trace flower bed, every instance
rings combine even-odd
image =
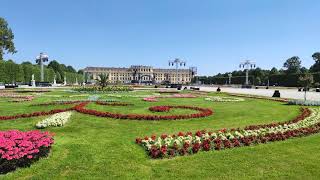
[[[143,98],[144,101],[151,102],[155,102],[159,101],[155,98],[157,97],[147,97]]]
[[[66,105],[75,104],[83,102],[87,102],[86,100],[80,101],[81,100],[78,100],[74,101],[57,101],[45,103],[33,104],[30,106],[43,106],[58,105]]]
[[[104,95],[109,97],[124,98],[146,98],[151,96],[149,95],[133,95],[123,94],[119,94],[113,93],[115,94],[104,94]],[[157,93],[153,93],[153,96],[158,96],[161,94]]]
[[[67,112],[63,112],[55,114],[37,123],[36,126],[39,129],[45,128],[51,126],[56,127],[60,127],[65,125],[69,120],[72,114],[73,113],[69,111]]]
[[[103,93],[115,91],[131,91],[134,89],[130,86],[108,86],[102,89],[101,87],[97,86],[85,86],[87,87],[74,88],[73,90],[78,92],[91,93]]]
[[[189,109],[199,111],[199,113],[192,114],[176,115],[150,115],[130,114],[122,114],[118,113],[104,112],[88,109],[84,107],[90,102],[84,102],[74,107],[74,110],[81,113],[92,115],[100,117],[104,117],[120,119],[142,120],[177,120],[182,119],[199,118],[209,116],[213,114],[213,111],[207,108],[194,107],[190,106],[166,106],[170,108]]]
[[[73,110],[73,108],[68,108],[64,109],[56,109],[48,111],[37,112],[20,114],[9,116],[0,116],[0,120],[12,120],[20,118],[27,118],[41,116],[50,115],[62,112]]]
[[[298,100],[294,99],[296,100],[290,100],[288,101],[288,105],[295,105],[310,106],[320,106],[320,101],[306,100],[307,101],[302,100]]]
[[[53,139],[53,135],[47,132],[33,131],[23,132],[16,130],[12,130],[8,131],[0,131],[0,174],[4,174],[15,170],[19,167],[23,167],[30,166],[34,162],[38,160],[42,157],[46,157],[48,154],[54,141]]]
[[[280,141],[295,137],[299,137],[309,135],[320,131],[320,109],[303,109],[300,115],[291,121],[284,123],[275,123],[251,127],[252,128],[240,129],[230,129],[232,130],[223,129],[217,132],[208,132],[204,130],[193,133],[191,132],[184,133],[180,132],[178,134],[170,135],[163,134],[159,137],[152,135],[151,137],[137,138],[136,143],[142,146],[152,158],[166,158],[181,155],[194,154],[200,151],[220,150],[232,148],[252,145],[276,141]]]
[[[32,101],[34,98],[34,96],[25,96],[13,93],[0,93],[0,97],[8,98],[12,98],[13,99],[8,101],[11,102],[19,102],[28,101]]]
[[[207,101],[220,102],[241,102],[245,100],[243,98],[235,97],[227,97],[215,96],[211,96],[204,99]]]
[[[151,107],[149,110],[152,111],[164,112],[168,111],[173,108],[184,109],[188,109],[198,111],[198,113],[191,114],[175,115],[156,115],[130,114],[126,114],[106,112],[102,112],[94,110],[86,109],[85,106],[90,103],[94,102],[99,105],[116,106],[128,106],[133,104],[121,102],[114,102],[92,101],[82,101],[79,100],[75,101],[63,101],[44,103],[31,105],[34,106],[40,106],[59,105],[76,104],[73,107],[64,109],[56,109],[49,111],[37,112],[26,114],[21,114],[10,116],[0,116],[0,120],[11,120],[19,118],[26,118],[40,116],[50,115],[71,110],[75,110],[81,113],[94,115],[101,117],[107,117],[119,119],[124,119],[147,120],[175,120],[182,119],[199,118],[209,116],[213,114],[213,111],[207,108],[203,108],[190,106],[166,106],[162,108]],[[185,95],[181,96],[176,94],[174,97],[193,97],[195,96]]]
[[[249,95],[245,94],[241,94],[227,93],[231,96],[239,97],[248,98],[258,99],[267,100],[275,101],[280,102],[288,102],[288,99],[280,98],[276,98],[261,96]]]
[[[153,106],[155,107],[150,107],[149,110],[155,112],[166,112],[170,111],[171,108],[167,106]]]

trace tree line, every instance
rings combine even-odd
[[[13,60],[0,60],[0,82],[5,83],[12,83],[30,84],[32,77],[33,73],[36,81],[40,81],[40,66],[37,64],[33,64],[29,61],[23,62],[20,64],[15,63]],[[77,72],[72,66],[68,66],[59,63],[55,60],[54,60],[44,67],[44,81],[49,82],[53,82],[55,77],[58,84],[64,82],[64,77],[66,77],[67,83],[75,83],[76,79],[79,83],[83,82],[83,73],[81,70]]]
[[[283,65],[283,68],[279,69],[274,67],[269,70],[258,68],[253,69],[249,70],[249,78],[250,84],[255,85],[263,85],[265,86],[270,85],[295,87],[300,86],[299,78],[304,75],[308,74],[313,77],[315,86],[320,86],[320,52],[315,52],[312,56],[314,63],[310,68],[303,67],[301,64],[301,60],[298,56],[294,56],[286,60]],[[222,73],[212,76],[197,76],[193,81],[200,81],[204,84],[229,84],[229,74],[232,74],[231,84],[245,84],[245,77],[246,73],[244,69],[237,71]]]

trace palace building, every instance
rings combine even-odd
[[[87,67],[83,70],[89,82],[93,82],[98,79],[100,74],[109,74],[109,83],[122,83],[126,84],[133,83],[151,83],[156,84],[163,83],[182,84],[186,84],[190,83],[192,79],[196,74],[196,68],[192,67],[188,69],[168,69],[154,68],[151,66],[133,65],[128,68],[103,67]]]

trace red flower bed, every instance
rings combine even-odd
[[[46,103],[34,104],[30,105],[33,106],[42,106],[57,105],[62,105],[77,104],[83,102],[87,102],[85,101],[65,101],[63,102],[50,102]]]
[[[25,96],[13,93],[0,93],[0,97],[11,98],[13,99],[8,101],[11,102],[19,102],[28,101],[32,101],[34,98],[34,96]]]
[[[62,112],[73,110],[73,108],[68,108],[66,109],[56,109],[44,112],[45,111],[41,112],[35,112],[27,114],[21,114],[10,116],[0,116],[0,120],[11,120],[21,118],[27,118],[41,116],[50,115]]]
[[[86,109],[85,106],[93,101],[72,101],[70,102],[57,102],[51,103],[35,104],[35,106],[39,105],[39,106],[63,104],[77,104],[73,107],[64,109],[55,109],[50,111],[36,112],[31,113],[27,114],[19,114],[11,116],[0,116],[0,120],[11,120],[19,118],[25,118],[55,114],[56,113],[74,110],[81,113],[93,115],[101,117],[106,117],[120,119],[146,120],[175,120],[182,119],[199,118],[209,116],[213,114],[213,111],[207,108],[194,107],[190,106],[174,106],[152,107],[151,106],[150,111],[154,111],[163,112],[168,111],[173,108],[184,109],[191,109],[200,112],[192,114],[174,115],[152,115],[130,114],[125,114],[106,112],[102,112],[94,110]],[[117,106],[128,106],[133,104],[126,103],[112,102],[104,102],[98,101],[95,103],[100,105]]]
[[[12,130],[8,131],[0,131],[0,175],[14,170],[19,167],[23,167],[30,166],[31,163],[39,159],[39,158],[47,156],[50,150],[52,144],[54,143],[53,136],[47,132],[33,131],[23,132],[16,130]]]
[[[160,147],[153,145],[149,151],[148,150],[149,155],[153,158],[159,158],[172,157],[180,155],[194,154],[200,151],[218,150],[222,150],[226,149],[246,146],[255,145],[263,143],[278,141],[283,141],[290,138],[306,136],[320,132],[320,123],[319,123],[311,127],[306,128],[302,128],[295,130],[290,130],[283,133],[279,132],[280,133],[269,133],[262,136],[251,136],[240,138],[235,138],[231,140],[227,139],[223,140],[219,138],[215,139],[210,138],[204,140],[200,143],[186,143],[181,146],[175,145],[172,147],[168,147],[164,145]],[[136,143],[141,145],[143,140],[142,138],[136,138]],[[203,134],[199,135],[194,135],[202,138]],[[154,140],[158,137],[153,136]],[[180,135],[174,135],[171,137],[178,136]],[[187,138],[187,134],[183,136]],[[149,139],[146,136],[145,139]],[[200,130],[196,132],[201,132]]]
[[[207,108],[194,107],[190,106],[168,106],[166,107],[173,108],[187,109],[196,110],[200,113],[181,115],[150,115],[130,114],[123,114],[107,112],[103,112],[94,110],[86,109],[85,106],[90,102],[84,102],[74,107],[74,110],[81,113],[98,116],[99,117],[106,117],[120,119],[144,120],[173,120],[184,119],[197,118],[209,116],[213,114],[213,111]]]
[[[150,107],[149,110],[155,112],[166,112],[170,111],[171,108],[168,106],[153,106],[155,107]]]

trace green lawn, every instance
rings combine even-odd
[[[177,157],[171,159],[151,160],[142,147],[135,144],[135,138],[153,134],[172,133],[201,130],[205,129],[218,130],[222,128],[230,128],[243,127],[247,125],[285,121],[294,118],[299,112],[299,106],[289,106],[282,103],[262,100],[247,99],[243,102],[215,102],[205,101],[204,97],[172,99],[164,98],[157,102],[145,102],[138,98],[128,97],[124,98],[110,97],[106,95],[100,95],[102,99],[116,99],[122,102],[128,102],[135,105],[131,107],[114,107],[91,104],[87,108],[127,114],[125,113],[153,114],[147,108],[156,105],[188,105],[211,108],[215,111],[213,115],[205,118],[173,121],[150,121],[122,120],[97,117],[78,113],[74,113],[66,126],[46,129],[44,130],[56,133],[55,142],[49,157],[36,162],[29,168],[21,168],[14,172],[4,175],[0,175],[0,179],[124,179],[237,179],[262,179],[266,178],[277,179],[317,179],[320,175],[320,145],[320,134],[302,138],[291,139],[286,141],[220,151],[202,152],[191,156]],[[29,105],[43,102],[49,102],[53,100],[69,100],[85,99],[90,96],[70,97],[81,93],[75,93],[58,91],[41,94],[33,102],[11,103],[0,101],[0,115],[13,115],[19,113],[53,109],[57,107],[61,108],[70,106],[63,106],[35,107]],[[6,121],[0,121],[0,130],[8,130],[12,129],[27,130],[35,129],[34,124],[45,117],[37,117]],[[192,110],[175,110],[168,113],[155,113],[158,114],[177,114],[192,113]],[[120,93],[118,94],[147,95],[155,92],[141,91],[137,92]],[[51,95],[58,95],[62,97],[55,97]],[[213,93],[209,95],[217,95]]]

